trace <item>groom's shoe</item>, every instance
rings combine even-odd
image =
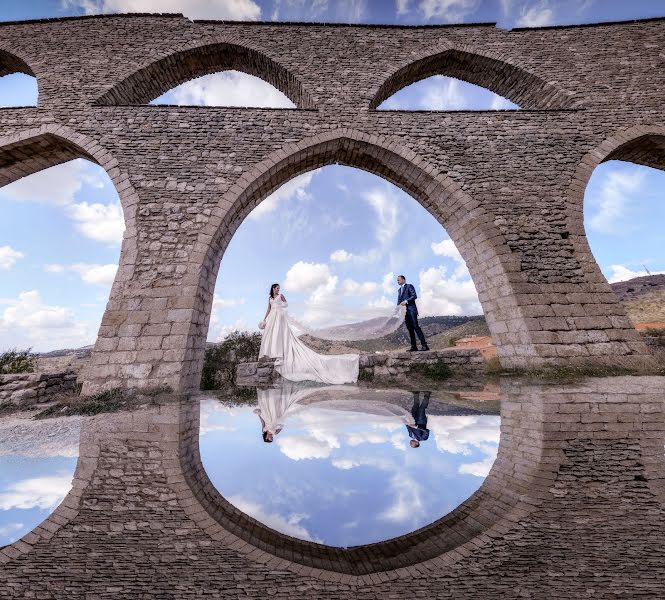
[[[420,349],[422,350],[420,351],[430,351],[430,348],[426,345]]]
[[[410,352],[418,351],[418,348],[417,347],[413,347],[408,350]]]

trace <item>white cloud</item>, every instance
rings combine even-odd
[[[331,446],[326,440],[316,439],[315,437],[307,435],[292,435],[282,437],[277,439],[277,443],[282,453],[291,459],[297,461],[307,459],[321,459],[329,457],[333,447],[339,446]]]
[[[181,13],[192,19],[259,20],[261,16],[261,7],[253,0],[114,0],[64,0],[64,7],[80,7],[88,14],[123,13]]]
[[[410,0],[396,0],[396,11],[398,16],[403,15],[408,13],[410,9]]]
[[[589,212],[588,226],[593,230],[606,234],[619,233],[631,199],[631,195],[640,192],[643,186],[646,174],[644,169],[625,171],[612,171],[608,173],[601,185],[598,195],[593,195],[588,198]]]
[[[629,280],[638,277],[646,276],[650,274],[654,275],[659,274],[665,274],[665,271],[652,271],[648,274],[647,271],[634,271],[623,265],[610,265],[611,274],[608,278],[608,282],[612,283]]]
[[[394,499],[392,504],[379,515],[377,518],[397,523],[418,523],[422,522],[426,514],[426,508],[421,496],[422,486],[411,477],[402,473],[391,478],[390,486],[394,493]]]
[[[114,280],[118,268],[118,264],[108,264],[104,265],[83,263],[78,263],[71,266],[71,270],[79,274],[84,282],[106,287],[110,287]]]
[[[327,12],[329,7],[328,0],[274,0],[273,5],[273,11],[271,15],[271,20],[275,21],[280,20],[315,20],[319,18]]]
[[[230,70],[203,76],[184,83],[169,91],[152,102],[154,104],[165,104],[207,106],[247,107],[282,108],[295,108],[295,104],[284,94],[269,83],[258,77],[246,73]]]
[[[313,537],[305,527],[301,524],[303,520],[307,519],[308,515],[297,513],[292,513],[285,516],[272,512],[268,512],[264,507],[253,501],[237,496],[231,496],[227,500],[243,512],[259,521],[272,529],[299,539],[307,540],[321,543],[321,540]]]
[[[474,12],[477,8],[479,4],[479,0],[421,0],[418,6],[419,11],[425,19],[430,20],[436,18],[448,22],[455,22],[464,21],[465,17]]]
[[[547,2],[542,1],[536,5],[529,8],[525,7],[522,10],[521,16],[516,23],[518,27],[541,27],[553,24],[554,20],[554,14],[552,9]]]
[[[54,475],[21,480],[10,483],[6,486],[6,491],[0,493],[0,510],[41,508],[39,509],[51,509],[56,507],[64,498],[71,488],[72,480],[72,475]]]
[[[331,253],[330,258],[331,262],[345,263],[351,261],[353,257],[353,254],[348,252],[342,248]]]
[[[66,206],[66,213],[75,223],[76,228],[84,235],[93,240],[116,245],[121,243],[125,227],[122,209],[119,202],[107,204],[80,202]]]
[[[471,279],[461,279],[454,274],[450,278],[446,276],[447,270],[445,266],[440,267],[431,267],[420,272],[420,288],[418,296],[418,303],[419,311],[423,316],[436,315],[466,315],[483,314],[480,306],[476,289]]]
[[[83,171],[86,165],[85,161],[81,159],[76,159],[32,174],[28,177],[24,177],[3,187],[0,191],[0,196],[17,201],[36,201],[41,203],[62,206],[70,204],[74,201],[74,195],[80,190],[85,179]]]
[[[303,261],[299,261],[288,270],[284,283],[284,288],[294,292],[313,293],[323,286],[327,286],[333,278],[327,264],[319,263],[308,263]]]
[[[290,180],[281,186],[256,206],[248,216],[248,218],[256,220],[262,218],[276,209],[280,203],[293,198],[303,200],[311,198],[310,194],[307,192],[307,188],[311,182],[313,176],[317,174],[319,170],[314,170],[300,175]]]
[[[372,282],[364,282],[360,283],[350,279],[345,279],[341,286],[341,291],[344,296],[368,296],[376,292],[379,288],[379,284]]]
[[[376,214],[376,224],[375,235],[380,244],[384,247],[388,246],[392,242],[400,227],[400,223],[398,218],[399,210],[399,200],[395,192],[390,187],[386,186],[382,188],[375,188],[362,194],[363,199],[372,207]]]
[[[215,294],[214,293],[213,304],[213,309],[218,308],[226,308],[240,305],[245,304],[245,298],[222,298]]]
[[[8,245],[4,246],[0,246],[0,270],[8,270],[13,267],[17,260],[24,257],[23,253],[12,248]]]
[[[21,347],[33,347],[39,351],[67,347],[78,347],[93,342],[97,326],[89,323],[75,320],[74,313],[70,308],[54,305],[45,304],[37,290],[20,292],[18,299],[1,299],[0,303],[7,306],[0,314],[0,348]]]

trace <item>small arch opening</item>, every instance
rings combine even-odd
[[[486,88],[455,78],[441,75],[434,75],[406,86],[385,100],[378,106],[376,110],[410,110],[443,111],[466,110],[474,111],[493,110],[519,110],[520,106]]]
[[[183,83],[151,101],[150,105],[207,106],[258,108],[296,108],[295,103],[288,98],[285,94],[269,83],[256,76],[234,70],[229,70],[221,72],[202,76]]]

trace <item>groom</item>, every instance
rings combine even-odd
[[[406,283],[406,278],[402,275],[397,276],[397,283],[399,286],[398,299],[397,304],[406,306],[405,323],[410,335],[411,346],[410,351],[417,351],[416,340],[416,333],[422,345],[421,351],[428,351],[429,349],[423,333],[418,323],[418,310],[415,302],[417,295],[414,286]]]

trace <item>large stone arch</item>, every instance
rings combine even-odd
[[[314,102],[302,84],[289,70],[260,50],[252,47],[242,40],[233,37],[207,41],[204,45],[199,42],[191,43],[167,53],[158,58],[152,58],[129,75],[106,90],[95,102],[99,105],[144,105],[169,90],[185,82],[198,77],[225,70],[237,70],[261,78],[285,94],[299,108],[314,108]]]
[[[110,294],[110,300],[106,310],[125,296],[125,288],[133,277],[137,254],[137,216],[138,196],[127,174],[112,154],[98,142],[61,124],[46,124],[0,137],[0,187],[47,168],[79,158],[84,158],[101,166],[107,173],[117,191],[125,220],[125,228],[120,255],[120,264]],[[95,350],[104,346],[105,341],[101,335],[110,324],[103,321],[95,345]],[[89,369],[95,370],[94,366],[90,364]]]
[[[409,61],[390,72],[379,87],[373,91],[369,109],[375,109],[385,100],[406,86],[434,75],[445,75],[486,88],[510,100],[525,109],[561,109],[575,107],[577,103],[573,95],[554,82],[547,81],[538,75],[519,65],[513,60],[494,52],[482,52],[469,45],[453,45],[446,44],[415,58],[409,56]]]
[[[193,390],[198,384],[217,273],[224,252],[233,235],[248,213],[273,191],[290,179],[306,171],[331,164],[342,164],[363,169],[386,179],[414,197],[443,225],[465,260],[475,284],[491,331],[496,340],[500,359],[510,366],[515,347],[531,343],[520,309],[514,299],[512,288],[515,278],[519,278],[519,259],[510,252],[505,240],[493,223],[494,217],[450,178],[437,173],[434,168],[414,152],[384,138],[348,129],[321,134],[286,147],[267,158],[241,177],[222,198],[199,237],[192,259],[198,267],[198,275],[189,277],[187,285],[197,285],[198,293],[192,321],[196,326],[186,347],[197,353],[191,374],[193,378],[183,387]]]
[[[22,73],[31,76],[36,77],[35,73],[25,60],[13,52],[0,47],[0,76],[2,76],[14,73]]]

